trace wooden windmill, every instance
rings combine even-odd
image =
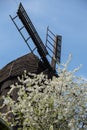
[[[46,45],[44,45],[44,44],[36,30],[32,22],[26,12],[22,4],[20,3],[17,11],[17,15],[14,17],[13,18],[10,14],[11,21],[12,20],[16,27],[19,32],[27,45],[30,51],[31,52],[26,55],[21,57],[11,62],[4,67],[0,70],[0,84],[1,88],[0,89],[0,93],[3,95],[5,95],[9,89],[9,86],[14,83],[17,82],[17,77],[22,75],[24,71],[25,70],[26,70],[31,73],[39,74],[39,73],[43,72],[48,75],[49,78],[52,78],[53,74],[54,75],[58,76],[58,72],[56,72],[56,64],[57,62],[60,63],[61,57],[61,43],[62,37],[59,35],[54,35],[50,29],[49,30],[49,26],[47,29],[46,40]],[[21,22],[22,26],[20,28],[16,22],[16,18],[17,19]],[[24,34],[22,32],[24,28],[28,35],[28,37],[26,38]],[[29,39],[31,38],[33,42],[33,47],[34,47],[33,49],[30,42],[29,44]],[[39,54],[39,57],[41,58],[38,58],[37,54]],[[34,52],[37,51],[36,53]]]
[[[18,59],[11,62],[4,67],[0,70],[0,95],[6,95],[10,88],[10,85],[16,82],[18,82],[17,79],[17,77],[22,75],[25,69],[31,73],[39,74],[39,73],[43,72],[48,75],[48,77],[52,78],[53,75],[58,76],[58,74],[56,71],[56,64],[57,62],[60,63],[61,57],[61,43],[62,37],[59,35],[54,35],[49,28],[49,27],[47,28],[46,41],[46,45],[44,44],[36,30],[32,22],[26,12],[22,4],[20,2],[20,4],[17,11],[17,15],[14,17],[10,16],[11,19],[19,32],[27,45],[30,51],[30,53],[26,55],[19,58]],[[17,95],[17,91],[15,90],[11,95],[13,99],[15,99]],[[19,19],[22,24],[22,25],[20,28],[16,22],[17,17]],[[23,33],[22,33],[23,29],[25,29],[28,35],[27,39]],[[29,39],[31,38],[33,42],[33,49],[30,42],[29,44]],[[1,112],[3,113],[6,109],[7,108],[2,108],[4,109],[0,109]],[[38,53],[40,58],[37,57],[37,55]],[[0,101],[0,105],[2,102],[3,101]],[[37,51],[37,53],[34,52]],[[16,128],[14,129],[16,130]]]

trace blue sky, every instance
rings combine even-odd
[[[1,68],[11,61],[29,52],[28,49],[19,33],[9,17],[9,15],[15,16],[19,4],[21,1],[23,5],[37,30],[44,43],[45,43],[46,39],[46,29],[49,24],[50,29],[56,34],[62,35],[62,52],[61,61],[62,63],[66,61],[70,52],[72,55],[72,60],[69,68],[72,70],[74,68],[80,65],[81,64],[83,65],[81,69],[78,73],[78,75],[83,75],[81,76],[87,77],[87,63],[86,59],[87,51],[87,0],[11,0],[5,1],[7,0],[1,0],[0,3],[0,51],[0,68]]]

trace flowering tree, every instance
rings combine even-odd
[[[17,78],[20,82],[20,84],[16,84],[11,86],[11,88],[6,97],[3,96],[3,106],[1,107],[7,106],[8,112],[6,113],[2,113],[0,116],[7,122],[9,122],[9,125],[13,126],[17,125],[20,130],[82,130],[87,130],[87,81],[79,77],[76,77],[74,73],[80,68],[78,67],[79,68],[72,70],[74,71],[68,71],[67,68],[70,58],[69,59],[66,64],[63,64],[61,69],[61,66],[59,66],[58,73],[59,77],[53,77],[53,79],[48,79],[46,75],[42,74],[42,73],[38,75],[25,72],[22,78]],[[18,89],[18,96],[17,101],[14,101],[10,96],[14,89]],[[9,113],[13,113],[14,118],[13,119],[9,121]]]

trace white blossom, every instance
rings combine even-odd
[[[8,105],[9,103],[9,99],[5,98],[3,104]]]
[[[69,63],[71,59],[71,54],[66,64],[62,64],[62,69],[60,65],[58,71],[59,77],[54,76],[52,80],[48,79],[47,76],[42,73],[38,75],[33,74],[25,72],[23,76],[22,74],[22,78],[18,77],[19,82],[23,85],[16,84],[11,86],[11,88],[6,97],[4,95],[3,100],[4,100],[3,104],[7,106],[10,109],[7,109],[13,113],[15,117],[10,124],[14,126],[19,124],[20,127],[20,125],[22,126],[21,130],[80,130],[81,127],[85,128],[83,129],[86,130],[87,128],[87,116],[86,118],[87,112],[87,81],[82,79],[83,78],[78,77],[74,74],[79,68],[79,67],[71,71],[67,71],[67,66]],[[10,96],[11,92],[16,88],[17,89],[18,88],[19,89],[18,93],[18,97],[16,103]],[[7,118],[6,120],[6,115],[2,113],[3,114],[0,114],[2,118],[8,122]],[[85,124],[82,126],[81,123]]]

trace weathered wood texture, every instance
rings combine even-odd
[[[44,65],[38,58],[38,57],[31,53],[28,54],[13,61],[8,64],[3,68],[0,70],[0,83],[4,82],[6,80],[11,77],[19,76],[19,75],[23,74],[24,70],[26,70],[31,73],[36,73],[37,74],[45,70],[46,69]]]

